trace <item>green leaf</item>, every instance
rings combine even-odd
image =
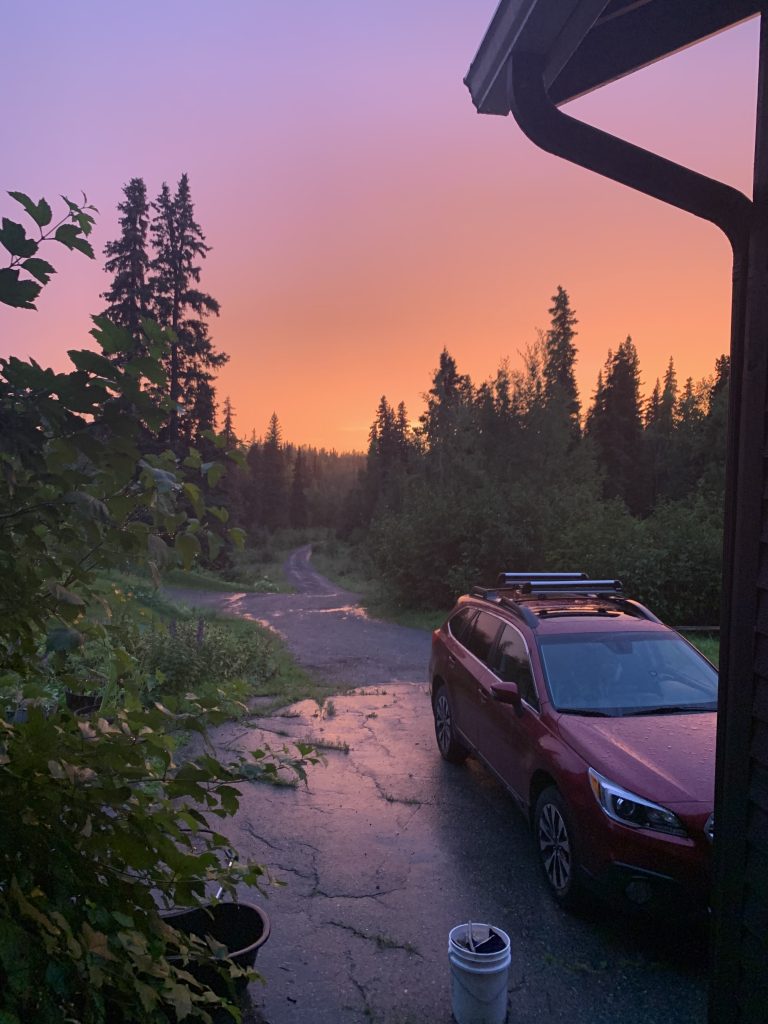
[[[94,253],[92,246],[85,239],[81,237],[82,231],[77,225],[71,224],[59,225],[54,235],[54,239],[64,245],[71,250],[76,249],[93,259]]]
[[[67,354],[77,369],[103,376],[113,380],[119,380],[121,375],[118,367],[104,355],[88,350],[68,350]]]
[[[43,227],[50,223],[52,216],[52,211],[50,206],[45,199],[40,199],[38,203],[34,203],[26,194],[16,191],[10,191],[8,194],[23,206],[25,210],[38,226]]]
[[[200,489],[194,484],[186,482],[183,485],[184,492],[192,505],[197,516],[202,516],[204,510],[204,506]]]
[[[47,284],[51,277],[56,271],[54,267],[46,261],[40,258],[33,257],[24,261],[20,266],[43,284]]]
[[[241,528],[235,527],[228,530],[228,534],[229,538],[236,548],[241,550],[244,548],[246,536],[245,531]]]
[[[106,523],[110,522],[112,518],[109,509],[104,502],[91,495],[81,491],[76,491],[65,495],[64,500],[73,505],[90,518],[101,523]]]
[[[225,467],[220,463],[215,462],[211,463],[206,463],[203,468],[206,473],[208,484],[214,488],[226,471]]]
[[[28,238],[23,226],[4,217],[0,229],[0,242],[12,256],[29,257],[36,253],[38,246],[34,240]]]
[[[84,607],[85,603],[80,596],[57,583],[53,581],[49,581],[48,586],[48,590],[58,603],[80,607]]]
[[[155,534],[149,534],[147,541],[147,548],[149,556],[159,567],[163,567],[167,565],[170,557],[170,551],[167,545],[160,537]]]
[[[16,308],[35,309],[34,301],[41,291],[41,286],[32,281],[19,280],[19,270],[4,268],[0,270],[0,302]]]
[[[120,352],[130,352],[134,347],[134,342],[128,330],[111,322],[108,318],[101,316],[91,317],[96,326],[89,332],[99,343],[104,353],[108,355]]]
[[[199,555],[201,550],[199,540],[193,534],[187,533],[178,533],[175,538],[175,548],[181,557],[184,568],[189,570],[195,557]]]
[[[207,535],[209,554],[210,561],[215,561],[223,546],[223,540],[216,534],[209,531]]]
[[[50,630],[47,635],[46,642],[46,650],[50,652],[61,651],[71,651],[76,649],[82,645],[84,639],[82,634],[78,631],[72,628],[63,626],[57,626]]]

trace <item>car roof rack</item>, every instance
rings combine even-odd
[[[500,588],[517,585],[527,582],[550,580],[580,580],[587,579],[587,574],[583,572],[554,572],[550,571],[540,572],[502,572],[497,576],[496,587]]]
[[[521,618],[532,628],[536,628],[546,612],[545,608],[538,614],[528,606],[527,601],[552,597],[577,598],[591,595],[632,616],[656,623],[662,622],[650,610],[640,603],[625,597],[621,581],[616,579],[589,579],[585,572],[504,572],[499,574],[495,587],[471,587],[471,595],[503,606]]]
[[[542,593],[604,594],[608,593],[615,594],[624,593],[621,581],[614,579],[606,579],[594,580],[583,577],[574,579],[560,577],[547,580],[529,580],[519,585],[521,594]]]

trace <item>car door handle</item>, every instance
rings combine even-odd
[[[447,659],[449,667],[454,668],[456,665],[456,660],[454,656],[450,654],[449,654]]]
[[[488,699],[488,695],[487,695],[486,691],[481,688],[478,688],[477,692],[481,703],[486,703]]]

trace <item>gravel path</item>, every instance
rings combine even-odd
[[[292,553],[287,571],[297,593],[236,595],[173,591],[179,600],[257,619],[278,630],[297,659],[344,695],[334,696],[332,716],[309,699],[269,718],[231,722],[214,731],[214,744],[223,757],[294,739],[314,742],[326,757],[297,789],[243,783],[239,814],[216,824],[231,838],[241,857],[265,863],[285,885],[271,890],[267,900],[245,889],[240,898],[264,904],[273,927],[256,963],[268,984],[251,986],[252,1005],[243,1024],[452,1024],[446,939],[451,926],[470,920],[500,925],[512,938],[512,960],[508,981],[509,1024],[701,1024],[706,1018],[706,934],[679,921],[642,922],[596,906],[582,917],[565,914],[547,893],[528,827],[503,788],[473,759],[461,767],[443,763],[436,750],[426,684],[430,634],[367,619],[353,595],[340,589],[311,569],[309,547]]]
[[[296,592],[289,594],[236,594],[167,588],[172,599],[194,606],[212,608],[223,613],[259,621],[279,633],[298,662],[324,683],[345,688],[352,686],[374,686],[396,682],[426,682],[430,650],[430,635],[425,631],[370,619],[359,605],[360,595],[345,590],[319,574],[310,564],[311,546],[307,545],[292,552],[285,566],[286,576]]]

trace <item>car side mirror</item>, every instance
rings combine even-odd
[[[501,703],[514,706],[519,706],[522,698],[518,684],[514,682],[504,681],[501,681],[492,683],[490,688],[494,698]]]

